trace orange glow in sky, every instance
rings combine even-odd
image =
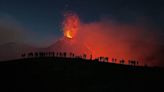
[[[68,38],[73,38],[76,34],[79,29],[80,21],[79,17],[74,13],[70,12],[66,12],[68,13],[65,13],[64,17],[65,17],[63,24],[63,26],[64,36]]]

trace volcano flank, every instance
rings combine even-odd
[[[88,55],[92,54],[90,50],[82,43],[79,42],[74,39],[70,39],[65,37],[65,38],[59,40],[47,48],[46,47],[46,51],[62,52],[70,53],[74,53],[76,55],[81,55],[85,54]]]

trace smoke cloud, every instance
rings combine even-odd
[[[164,65],[164,61],[163,57],[164,53],[163,44],[160,37],[158,35],[160,34],[159,29],[156,28],[146,24],[145,26],[143,23],[129,24],[117,23],[112,21],[100,20],[100,21],[89,23],[82,23],[80,29],[80,30],[77,35],[77,39],[81,42],[82,42],[91,50],[94,57],[103,56],[107,56],[111,61],[111,58],[116,58],[119,60],[121,59],[125,59],[127,63],[128,60],[138,60],[141,65],[146,64],[153,66],[155,66]]]

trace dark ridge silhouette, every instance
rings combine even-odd
[[[0,62],[0,84],[1,84],[0,88],[0,92],[31,92],[33,91],[38,92],[42,91],[47,92],[99,92],[147,92],[151,91],[158,92],[162,92],[163,90],[163,82],[164,78],[163,74],[164,72],[163,68],[151,67],[136,66],[128,65],[117,64],[104,62],[100,62],[97,59],[93,60],[88,59],[88,60],[79,57],[77,58],[71,53],[67,55],[66,53],[49,53],[49,57],[39,57],[38,55],[44,56],[48,53],[39,52],[38,54],[34,54],[35,57],[35,55],[38,57],[33,58],[31,52],[28,56],[32,58],[23,58],[22,59],[5,62]],[[58,56],[64,56],[62,57],[52,57],[53,55]],[[22,54],[22,57],[24,57],[25,54]],[[71,56],[72,57],[67,57],[67,56]]]

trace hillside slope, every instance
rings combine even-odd
[[[164,83],[163,80],[164,76],[162,74],[164,73],[163,69],[157,68],[139,67],[123,65],[119,65],[110,63],[103,63],[99,62],[80,59],[62,58],[54,58],[48,57],[50,58],[35,58],[18,60],[7,62],[1,62],[0,65],[0,71],[1,75],[0,78],[0,84],[2,85],[0,89],[0,92],[19,92],[17,91],[24,92],[29,92],[33,91],[40,92],[38,91],[51,92],[84,92],[88,91],[97,92],[122,92],[126,91],[131,92],[138,92],[143,91],[147,92],[150,91],[161,92],[163,89],[163,85],[159,83]]]

